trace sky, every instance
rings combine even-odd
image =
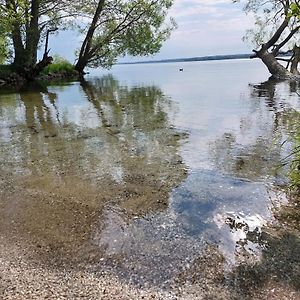
[[[119,61],[137,61],[153,59],[161,59],[213,55],[251,53],[251,46],[241,40],[247,29],[253,27],[254,21],[252,17],[245,15],[240,4],[233,4],[231,0],[175,0],[173,6],[170,11],[170,16],[174,17],[177,23],[178,27],[172,34],[169,40],[163,46],[160,52],[154,56],[148,57],[136,58],[126,57]],[[79,48],[79,43],[82,37],[74,35],[74,32],[65,31],[57,36],[51,38],[50,42],[51,54],[57,53],[73,62],[74,60],[74,48]]]

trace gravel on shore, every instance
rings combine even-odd
[[[60,269],[53,269],[47,268],[27,259],[27,254],[21,252],[18,246],[10,245],[5,245],[2,240],[0,247],[0,299],[7,300],[16,300],[53,299],[175,299],[170,294],[154,291],[137,289],[119,281],[118,279],[107,276],[99,278],[93,274],[84,271]]]
[[[0,237],[0,299],[7,300],[30,300],[53,299],[113,299],[187,299],[205,299],[197,292],[194,296],[190,293],[184,292],[179,296],[178,292],[163,291],[154,288],[144,289],[134,286],[128,284],[115,277],[109,275],[99,276],[90,272],[64,268],[53,268],[43,265],[31,257],[34,253],[29,253],[30,249],[22,248],[20,244],[10,244],[4,237]],[[222,297],[220,299],[227,299]]]
[[[0,300],[34,300],[53,299],[57,300],[64,299],[70,300],[83,299],[93,300],[100,299],[116,300],[114,299],[130,300],[148,299],[173,300],[206,300],[210,299],[219,300],[237,300],[241,299],[262,300],[278,299],[283,300],[295,300],[299,299],[300,295],[293,287],[270,279],[263,287],[253,287],[253,292],[243,296],[237,291],[230,289],[225,284],[216,284],[213,278],[214,268],[206,270],[207,274],[198,282],[194,284],[185,284],[179,285],[169,290],[161,290],[157,287],[143,288],[132,285],[118,278],[108,274],[102,275],[92,272],[69,267],[52,267],[48,264],[44,264],[34,258],[34,251],[20,242],[13,244],[4,237],[0,237]]]

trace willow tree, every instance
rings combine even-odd
[[[3,40],[5,31],[5,38],[9,39],[12,46],[13,60],[13,64],[18,71],[27,77],[33,77],[48,64],[51,63],[51,57],[47,56],[49,52],[46,48],[41,60],[37,64],[37,57],[38,49],[42,42],[54,29],[63,28],[67,25],[77,16],[82,12],[78,8],[81,1],[72,1],[66,0],[62,1],[36,0],[0,0],[0,16],[3,29],[1,36]]]
[[[264,1],[256,0],[246,0],[248,1],[233,0],[233,2],[240,2],[244,3],[244,10],[248,13],[253,13],[256,19],[255,28],[247,31],[246,38],[256,45],[252,58],[260,58],[266,66],[273,77],[283,79],[291,79],[300,80],[298,66],[300,59],[299,37],[300,21],[300,2],[296,0],[268,0]],[[279,56],[281,53],[291,51],[291,57],[287,59]]]
[[[78,53],[78,59],[75,67],[78,72],[83,73],[85,67],[109,67],[116,62],[117,58],[128,54],[134,56],[139,56],[155,54],[159,51],[163,43],[170,35],[171,30],[176,26],[174,20],[171,18],[167,20],[167,15],[169,8],[173,5],[173,0],[121,0],[117,1],[107,0],[99,0],[88,4],[84,12],[90,15],[91,20],[83,30],[85,37],[79,52]]]
[[[0,26],[0,64],[3,64],[6,60],[8,57],[8,45],[7,32],[5,28],[1,23]]]

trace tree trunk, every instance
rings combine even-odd
[[[37,58],[38,44],[40,39],[39,24],[38,25],[39,18],[40,0],[32,0],[30,10],[30,20],[26,26],[25,36],[22,37],[21,30],[21,25],[16,20],[13,26],[12,33],[12,37],[14,52],[14,59],[13,64],[17,71],[22,75],[26,77],[33,77],[29,74],[35,67],[37,62]],[[6,7],[9,9],[13,9],[16,13],[18,8],[17,8],[15,0],[6,0]]]
[[[25,53],[25,49],[23,45],[23,44],[19,27],[16,23],[15,25],[12,26],[14,27],[12,31],[12,37],[14,52],[14,59],[13,63],[14,67],[18,68],[24,65],[24,64],[26,60]]]
[[[12,25],[12,33],[11,31],[14,51],[14,58],[13,65],[18,68],[20,66],[25,62],[24,51],[24,47],[22,39],[20,24],[18,22],[14,22]],[[6,7],[8,11],[12,9],[16,11],[16,5],[14,1],[12,0],[6,0]]]
[[[274,78],[281,79],[295,80],[300,81],[300,77],[297,69],[298,63],[300,59],[300,55],[294,55],[292,62],[291,72],[277,61],[276,57],[279,52],[290,40],[300,29],[299,25],[290,30],[289,34],[279,43],[280,38],[284,32],[288,27],[289,21],[290,19],[287,14],[289,12],[285,10],[285,17],[281,24],[267,43],[262,44],[260,50],[252,50],[256,53],[251,58],[257,57],[261,59],[268,69]]]
[[[299,76],[300,74],[298,69],[298,65],[300,60],[300,48],[295,45],[293,49],[294,54],[291,65],[291,72],[293,75],[297,75]]]
[[[92,40],[102,11],[104,6],[105,0],[99,0],[98,3],[93,19],[82,45],[81,48],[77,63],[76,62],[75,69],[81,74],[85,73],[84,72],[84,68],[87,66],[89,57],[89,53],[91,49],[92,44]]]
[[[267,50],[262,49],[258,51],[256,51],[256,57],[259,57],[266,66],[273,77],[279,79],[286,79],[299,80],[300,78],[297,78],[297,75],[290,72],[282,65],[278,62],[275,56]]]
[[[39,18],[40,0],[32,0],[31,2],[31,6],[30,13],[31,17],[29,27],[27,28],[26,35],[26,46],[25,50],[26,60],[26,66],[30,68],[36,64],[37,60],[37,55],[38,45],[40,37],[39,27],[38,20]]]

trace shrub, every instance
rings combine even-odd
[[[58,74],[70,74],[74,73],[75,75],[75,70],[73,65],[67,60],[59,56],[55,56],[52,64],[48,65],[43,71],[42,73],[45,75]]]

